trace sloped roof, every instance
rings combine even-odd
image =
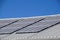
[[[19,39],[25,39],[23,38],[28,39],[26,38],[33,39],[49,39],[60,38],[60,26],[59,28],[60,24],[60,14],[56,15],[44,16],[31,17],[25,18],[10,18],[4,19],[0,19],[0,39],[4,39],[2,40],[7,39],[5,40],[12,39],[10,40],[16,39],[14,40]]]

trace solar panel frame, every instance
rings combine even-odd
[[[29,26],[34,24],[44,19],[43,17],[42,19],[40,19],[37,21],[25,26],[21,28],[19,28],[19,30]],[[18,31],[18,29],[17,29],[13,31],[8,33],[1,33],[0,31],[1,36],[3,34],[11,34],[15,32],[16,31]],[[6,28],[6,27],[5,26],[5,28]]]
[[[54,26],[55,26],[55,25],[60,24],[60,20],[57,19],[55,21],[53,20],[53,21],[52,20],[48,27],[48,25],[46,27],[38,31],[33,31],[33,32],[30,32],[26,30],[29,30],[29,28],[27,28],[28,29],[24,28],[24,29],[20,30],[20,32],[18,31],[16,32],[16,34],[24,34],[24,33],[37,33]],[[47,20],[47,21],[44,20],[44,21],[40,21],[40,24],[41,22],[50,22],[50,21]],[[52,24],[52,22],[58,21],[56,23]],[[22,31],[22,30],[26,29],[25,31]],[[33,30],[31,29],[30,31]],[[36,26],[36,24],[34,24]],[[38,26],[39,24],[37,25]],[[46,18],[45,18],[46,19]],[[47,24],[47,23],[46,24]],[[42,25],[42,24],[41,25]],[[51,25],[50,25],[51,24]],[[31,27],[31,26],[30,26]],[[38,29],[37,29],[38,30]],[[21,31],[22,31],[22,32]]]

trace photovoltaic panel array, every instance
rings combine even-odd
[[[27,19],[18,19],[20,20],[12,24],[0,29],[0,34],[10,34],[16,32],[14,31],[18,31],[18,29],[22,29],[29,26],[34,24],[40,21],[44,20],[44,18],[31,18]],[[5,22],[5,21],[4,20],[4,22]]]
[[[28,27],[27,27],[16,32],[17,34],[30,33],[37,33],[42,31],[46,29],[54,26],[58,24],[60,24],[60,17],[58,16],[54,16],[56,17],[48,17],[41,21]]]
[[[54,26],[58,24],[60,24],[60,16],[47,16],[49,17],[46,17],[42,18],[44,17],[31,18],[25,19],[21,19],[9,20],[0,20],[0,35],[5,34],[10,34],[14,33],[18,34],[31,33],[38,33],[44,30]]]

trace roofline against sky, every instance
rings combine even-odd
[[[41,18],[47,17],[58,16],[60,16],[60,14],[56,14],[54,15],[50,15],[40,16],[36,16],[28,17],[24,17],[18,18],[20,17],[16,18],[4,18],[0,19],[1,20],[10,20],[19,19],[23,19],[34,18],[38,18],[43,17]]]

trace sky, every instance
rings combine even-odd
[[[36,16],[40,16],[49,15],[60,14],[60,0],[0,0],[0,18],[12,18],[23,17],[27,17]]]

